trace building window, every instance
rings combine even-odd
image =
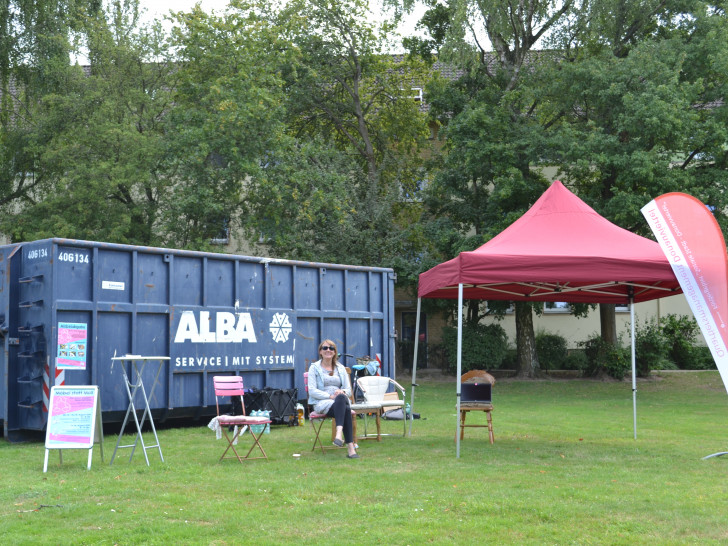
[[[507,307],[504,308],[502,304],[504,300],[493,300],[494,304],[491,304],[491,301],[486,301],[485,305],[487,313],[493,315],[491,314],[503,313],[510,314],[515,313],[515,304],[512,300],[507,302]]]
[[[544,302],[544,311],[550,313],[571,313],[571,308],[569,302]]]
[[[544,311],[548,313],[571,313],[571,305],[567,302],[544,302]],[[615,312],[629,312],[630,310],[629,304],[615,304]]]
[[[229,234],[230,232],[228,220],[224,219],[222,222],[222,225],[217,235],[210,240],[211,244],[220,245],[225,245],[229,244]]]
[[[414,357],[414,349],[416,329],[416,323],[417,313],[403,311],[401,317],[401,335],[400,348],[401,352],[400,356],[403,366],[408,369],[411,369]],[[427,318],[425,313],[420,313],[419,335],[417,340],[418,346],[418,351],[417,368],[426,368],[428,360],[427,349],[428,351],[427,336]]]
[[[424,175],[419,179],[400,185],[400,193],[402,201],[409,202],[422,201],[422,193],[428,185],[428,179]]]

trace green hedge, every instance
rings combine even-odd
[[[567,342],[565,338],[557,334],[542,332],[538,332],[535,337],[536,350],[538,357],[540,368],[544,370],[566,369],[565,365],[568,357]]]
[[[614,344],[604,341],[599,334],[579,344],[584,348],[587,361],[587,366],[583,373],[589,376],[600,377],[598,376],[607,375],[619,380],[623,379],[628,373],[631,368],[631,352],[629,348],[625,348],[618,344]]]
[[[671,314],[662,318],[659,323],[654,318],[642,324],[636,323],[635,328],[635,343],[638,375],[645,376],[653,369],[715,369],[715,364],[707,347],[696,345],[700,331],[697,323],[693,317]]]
[[[463,327],[461,366],[463,373],[473,369],[496,369],[500,367],[508,352],[508,339],[505,330],[498,324],[480,324],[473,326],[467,325]],[[443,331],[443,343],[450,371],[456,371],[457,359],[457,328],[447,326]]]
[[[690,316],[666,315],[659,323],[653,319],[644,323],[635,325],[636,374],[644,378],[654,369],[715,369],[715,364],[709,350],[705,347],[696,345],[699,329],[697,322]],[[566,339],[557,334],[538,332],[536,336],[536,350],[542,370],[568,369],[581,370],[588,376],[606,375],[622,380],[631,368],[631,349],[619,343],[615,345],[604,342],[598,334],[578,344],[582,350],[568,351]],[[517,368],[516,353],[509,345],[505,330],[497,323],[463,327],[462,373],[473,369]],[[449,370],[455,372],[457,359],[457,328],[447,326],[443,332],[443,346]]]

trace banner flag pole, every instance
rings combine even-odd
[[[674,192],[656,198],[641,209],[666,257],[669,261],[714,359],[724,384],[728,391],[728,351],[726,344],[728,333],[726,322],[728,318],[728,255],[721,229],[709,208],[697,199],[684,193]],[[726,454],[722,452],[704,458]]]

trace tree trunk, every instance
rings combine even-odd
[[[518,377],[531,378],[535,377],[536,371],[540,366],[536,352],[534,327],[533,326],[533,318],[531,304],[524,302],[515,302],[515,309],[516,331],[517,351]]]
[[[601,336],[604,341],[616,345],[617,341],[616,312],[615,313],[616,305],[614,304],[605,304],[603,303],[599,305],[601,330]]]
[[[479,312],[480,306],[480,300],[470,299],[466,301],[466,311],[465,324],[473,326],[477,326],[479,322],[480,318]]]

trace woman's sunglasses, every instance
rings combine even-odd
[[[323,345],[322,347],[321,345],[321,350],[327,351],[326,350],[336,351],[336,347],[334,346]]]

